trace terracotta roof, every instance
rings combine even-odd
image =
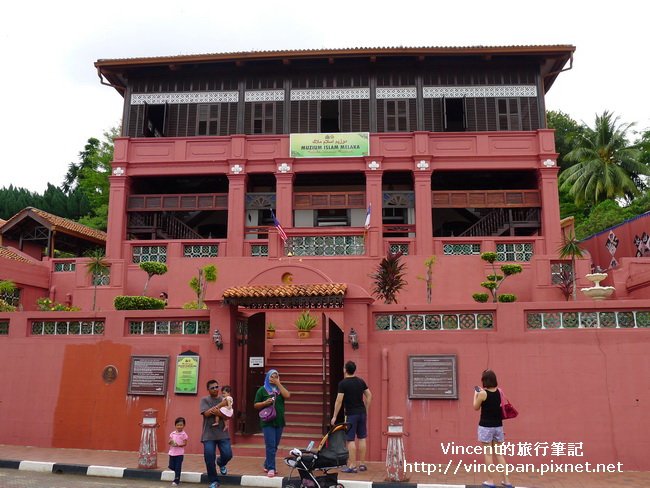
[[[343,296],[347,288],[347,284],[329,283],[317,284],[296,285],[292,284],[274,285],[258,285],[231,287],[223,292],[223,298],[254,298],[281,297],[296,297],[319,296]]]
[[[68,234],[76,235],[100,243],[104,243],[107,237],[106,233],[92,228],[79,223],[44,211],[33,207],[27,207],[6,222],[11,225],[13,220],[21,220],[27,214],[33,214],[44,220],[52,226],[52,230],[58,230]]]
[[[0,257],[17,261],[30,263],[35,262],[31,260],[20,254],[19,254],[10,248],[4,246],[0,246]]]
[[[305,309],[338,308],[343,307],[343,299],[347,289],[347,284],[327,283],[315,284],[297,285],[293,284],[275,285],[256,285],[231,287],[223,292],[224,303],[254,309]]]

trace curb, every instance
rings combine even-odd
[[[148,480],[155,481],[173,481],[173,471],[167,470],[154,470],[92,465],[69,464],[50,462],[4,460],[0,459],[0,468],[14,469],[44,473],[81,475],[101,477]],[[347,488],[482,488],[478,485],[439,484],[419,483],[378,482],[354,480],[339,480]],[[264,488],[282,488],[289,478],[279,477],[273,478],[257,475],[219,475],[219,482],[224,484]],[[182,471],[181,482],[186,483],[208,483],[207,475],[203,473]]]

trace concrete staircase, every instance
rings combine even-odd
[[[282,335],[266,342],[271,348],[267,358],[267,369],[275,369],[279,371],[282,383],[292,395],[285,403],[285,417],[286,423],[278,453],[278,459],[287,455],[290,449],[296,447],[306,447],[312,439],[317,444],[322,437],[323,413],[323,391],[329,391],[329,372],[323,359],[321,334],[312,332],[312,337],[308,339],[297,339],[293,330],[294,337]],[[264,446],[263,433],[251,435],[236,434],[233,448],[235,455],[255,456],[264,457]],[[331,413],[329,398],[326,404],[327,416]],[[323,369],[325,369],[325,385],[323,381]]]

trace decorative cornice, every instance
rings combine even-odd
[[[489,85],[487,86],[431,86],[423,88],[423,98],[456,98],[469,97],[473,98],[482,97],[490,98],[505,97],[537,97],[537,87],[534,85]]]
[[[369,88],[332,88],[330,89],[299,89],[291,90],[291,101],[312,100],[336,100],[359,99],[370,99],[370,92]]]
[[[257,90],[253,91],[246,91],[244,98],[245,102],[253,102],[276,101],[284,101],[285,97],[285,93],[284,90]]]
[[[376,99],[413,99],[417,98],[417,91],[416,87],[397,87],[393,88],[376,88]]]
[[[197,103],[235,103],[239,101],[239,93],[236,91],[212,91],[210,92],[177,92],[159,93],[135,93],[131,95],[131,105],[156,104],[162,104],[167,103],[174,104]]]

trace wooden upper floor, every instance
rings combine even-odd
[[[426,131],[437,132],[528,131],[544,128],[544,95],[572,56],[574,46],[553,46],[444,48],[395,48],[257,52],[108,60],[98,60],[96,66],[103,82],[117,89],[125,97],[122,135],[130,137],[181,137],[262,134],[363,132],[377,133]]]

